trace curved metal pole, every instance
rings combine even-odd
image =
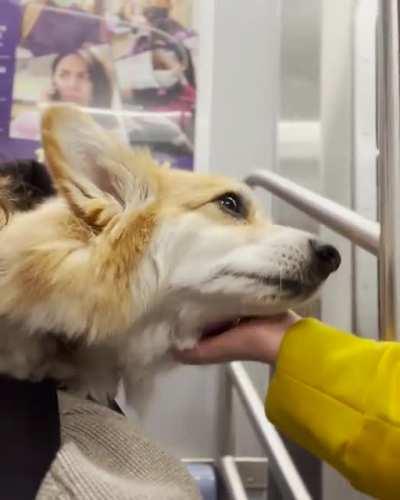
[[[244,487],[237,467],[235,461],[234,457],[230,456],[223,456],[220,461],[220,470],[224,479],[227,489],[232,500],[249,500],[249,498]]]
[[[377,255],[379,250],[379,224],[366,219],[355,212],[346,208],[339,204],[315,193],[279,175],[269,171],[259,170],[249,175],[244,181],[251,186],[257,186],[262,187],[315,219],[349,239],[372,254]]]

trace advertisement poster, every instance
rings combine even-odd
[[[194,124],[196,100],[196,79],[197,35],[193,29],[191,0],[0,0],[0,161],[15,159],[40,157],[40,105],[55,102],[70,102],[80,106],[90,113],[99,124],[112,131],[133,146],[147,146],[160,161],[168,161],[171,165],[188,170],[193,169]]]

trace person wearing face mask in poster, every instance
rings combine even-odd
[[[185,60],[176,48],[167,47],[159,43],[150,51],[146,51],[136,56],[141,59],[140,68],[136,76],[136,83],[132,89],[132,100],[133,104],[142,108],[153,111],[172,111],[193,112],[195,107],[196,93],[196,89],[187,79],[185,75],[185,69],[190,59]]]
[[[196,88],[195,72],[190,49],[194,40],[196,39],[196,34],[193,30],[186,27],[173,17],[172,14],[174,3],[172,0],[146,0],[143,14],[150,26],[161,32],[165,33],[181,44],[182,49],[185,53],[183,56],[185,63],[183,69],[185,78],[187,82],[192,88]],[[156,47],[158,43],[162,49],[165,44],[165,40],[160,39],[154,31],[153,36],[153,42]],[[178,58],[182,59],[182,54],[177,54]]]
[[[134,0],[127,0],[123,5],[123,12],[133,13],[136,21],[140,12],[140,23],[132,26],[132,32],[136,35],[133,44],[129,50],[118,63],[119,71],[121,76],[123,93],[125,102],[144,109],[154,111],[174,111],[193,112],[195,107],[196,89],[195,72],[191,52],[186,45],[186,38],[195,38],[194,32],[188,29],[171,17],[172,2],[156,0],[144,2],[143,9],[139,9],[139,3]]]
[[[163,48],[159,50],[144,50],[117,61],[116,68],[117,79],[119,83],[125,107],[134,111],[139,111],[136,116],[126,123],[130,145],[135,146],[149,146],[153,153],[161,162],[166,161],[178,168],[193,169],[193,142],[194,116],[196,100],[196,90],[186,80],[183,74],[182,65],[175,52]],[[151,112],[141,114],[142,109]]]
[[[186,70],[188,64],[192,64],[185,51],[180,47],[171,43],[164,43],[159,41],[152,43],[152,48],[143,47],[139,50],[134,49],[133,54],[117,62],[117,71],[122,81],[122,87],[123,97],[125,102],[141,109],[152,111],[179,111],[191,113],[195,111],[196,91],[194,79],[190,82],[186,77]],[[139,38],[138,42],[143,43]]]
[[[87,44],[99,44],[105,42],[107,38],[105,23],[102,17],[103,12],[102,0],[87,1],[83,0],[42,0],[38,2],[34,1],[29,2],[23,7],[21,37],[20,46],[36,57],[51,54],[72,52]]]

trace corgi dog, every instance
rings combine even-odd
[[[337,249],[304,232],[271,224],[245,184],[227,178],[186,172],[159,165],[146,150],[132,150],[109,135],[86,114],[74,106],[56,105],[45,110],[42,119],[42,140],[47,166],[55,191],[44,201],[19,209],[12,177],[0,173],[1,205],[3,214],[0,235],[0,372],[21,379],[54,378],[68,390],[104,403],[115,395],[119,382],[123,381],[129,395],[140,380],[152,376],[173,351],[193,347],[204,334],[238,319],[276,314],[303,303],[315,294],[326,279],[341,264]]]

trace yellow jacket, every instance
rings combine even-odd
[[[400,499],[400,343],[386,342],[377,342],[356,337],[323,324],[313,319],[303,319],[288,330],[280,350],[276,370],[269,388],[266,405],[268,418],[289,437],[335,467],[358,489],[381,499]]]

